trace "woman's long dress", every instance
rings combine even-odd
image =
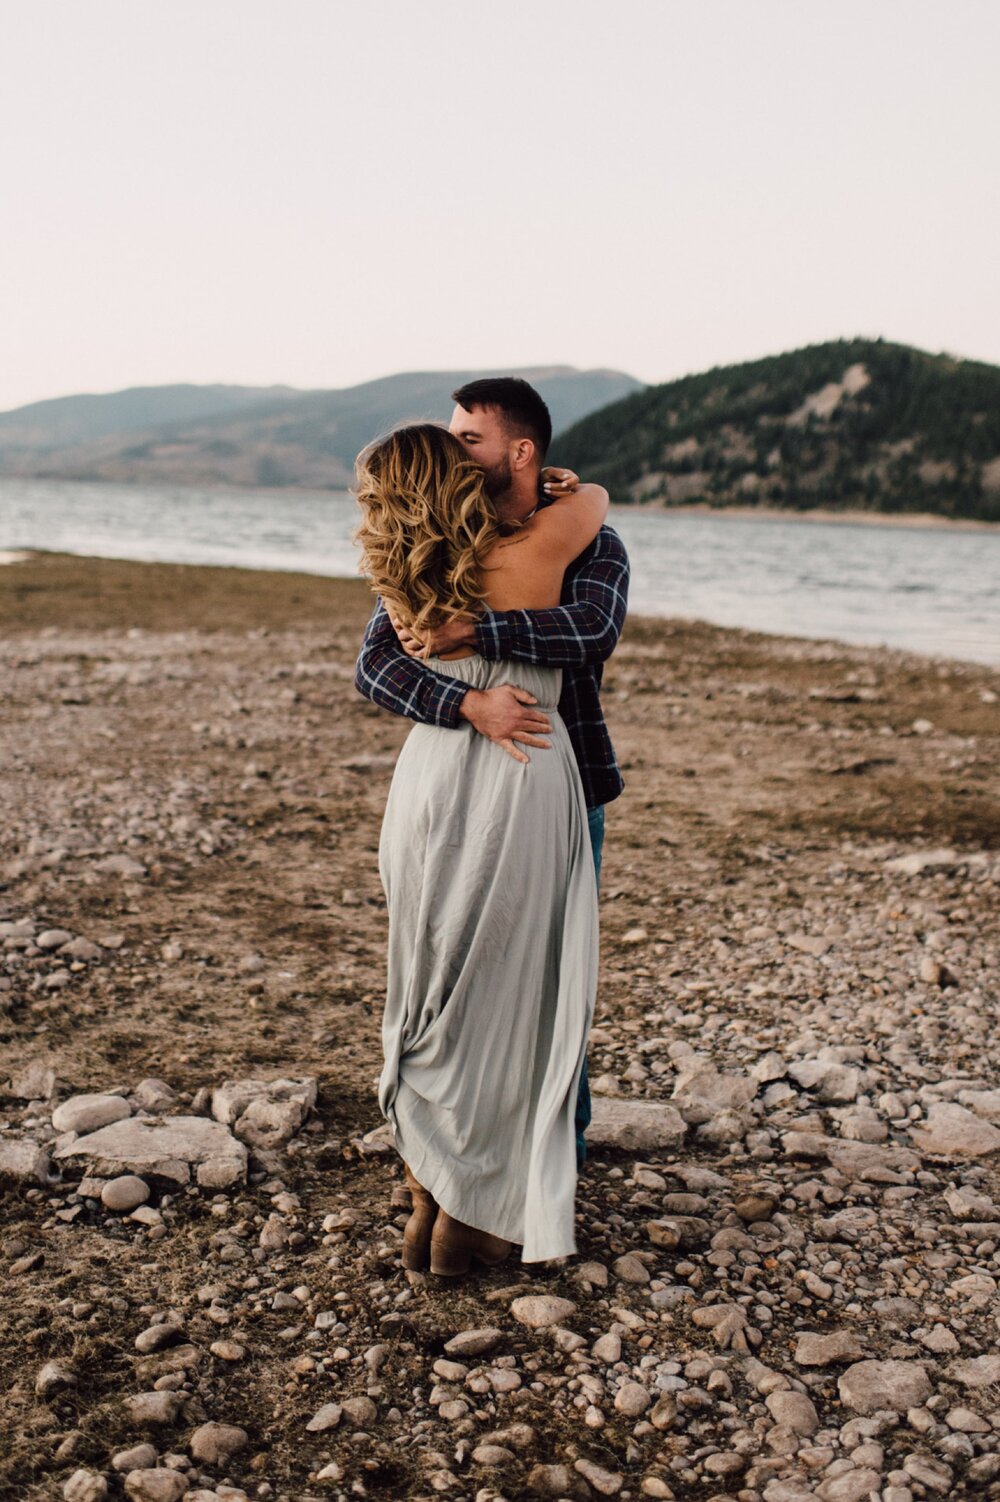
[[[565,725],[557,711],[561,671],[473,657],[430,661],[435,670],[482,690],[509,682],[532,692],[552,722],[551,749],[530,749],[527,766],[463,723],[458,730],[416,724],[400,753],[388,797],[380,844],[380,870],[389,912],[388,988],[383,1024],[384,1067],[379,1086],[380,1107],[394,1128],[397,1148],[419,1182],[451,1217],[521,1245],[526,1263],[574,1252],[575,1106],[596,991],[598,946],[596,882],[581,780]]]

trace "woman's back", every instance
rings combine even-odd
[[[560,498],[539,509],[512,535],[500,538],[486,557],[483,573],[487,607],[494,611],[552,608],[560,603],[565,569],[595,538],[607,514],[609,499],[606,491],[595,485],[582,485],[572,495]]]

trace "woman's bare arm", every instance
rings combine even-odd
[[[565,565],[577,557],[593,541],[604,522],[609,508],[609,494],[602,486],[582,483],[573,493],[560,497],[535,513],[523,530],[532,545],[543,549],[550,560]]]

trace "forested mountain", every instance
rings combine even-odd
[[[365,443],[398,421],[424,417],[448,420],[453,388],[486,374],[519,374],[530,380],[548,402],[556,430],[642,386],[633,377],[619,372],[555,366],[505,372],[463,371],[400,374],[340,390],[316,391],[270,388],[176,386],[132,389],[107,395],[66,397],[0,414],[0,474],[119,481],[165,481],[184,484],[304,485],[338,488],[350,483],[355,455]]]
[[[860,339],[823,344],[650,387],[586,417],[560,436],[551,458],[606,484],[617,502],[708,503],[714,506],[763,505],[797,509],[822,507],[897,512],[935,512],[951,516],[1000,520],[1000,368],[881,341]]]

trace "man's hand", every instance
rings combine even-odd
[[[417,636],[391,612],[387,611],[389,618],[404,651],[411,657],[420,659],[443,655],[474,643],[475,622],[469,619],[457,619],[450,621],[438,628],[425,631],[422,636]]]
[[[487,690],[468,690],[462,702],[460,713],[480,733],[497,744],[516,761],[528,763],[530,758],[516,747],[515,742],[548,750],[552,744],[538,737],[551,731],[551,722],[541,710],[530,708],[538,702],[531,694],[512,685],[501,685]]]
[[[579,478],[572,470],[549,467],[543,469],[541,473],[542,486],[546,495],[554,499],[570,494],[576,491],[580,483]]]

